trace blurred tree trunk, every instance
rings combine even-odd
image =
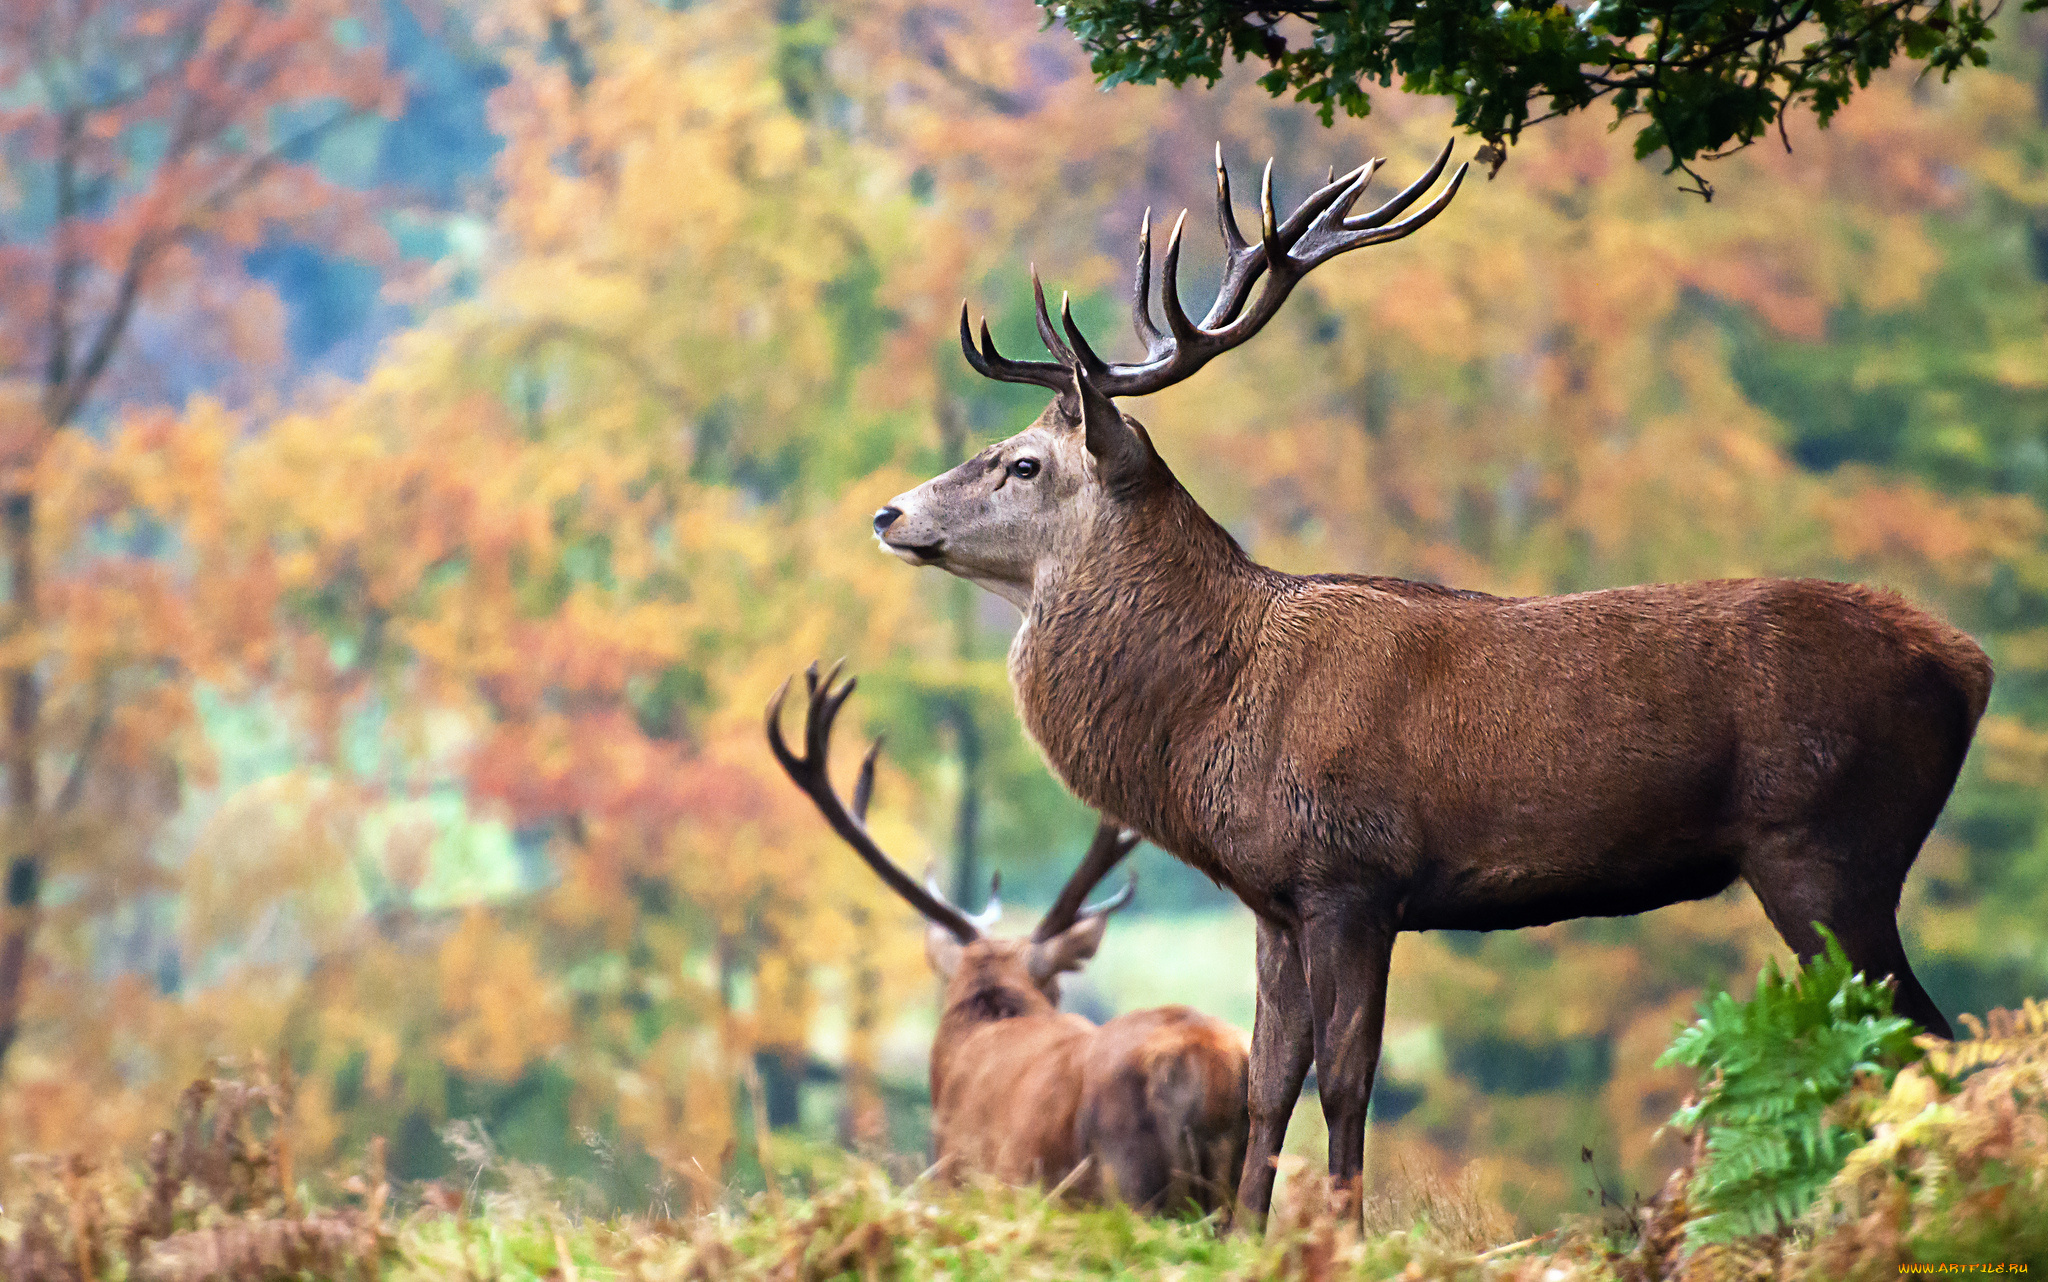
[[[955,871],[954,902],[969,912],[979,912],[988,893],[988,883],[982,872],[979,846],[982,779],[982,747],[979,729],[971,702],[963,696],[950,702],[945,715],[953,733],[961,771],[961,787],[954,827]],[[972,589],[972,585],[963,582],[959,585]]]
[[[4,934],[0,934],[0,1067],[18,1036],[29,952],[39,911],[45,853],[38,828],[41,805],[37,752],[41,689],[34,667],[21,663],[5,675],[9,740],[7,754],[7,826],[14,848],[7,871]],[[9,574],[10,597],[5,641],[12,649],[38,628],[33,561],[34,495],[19,483],[4,499],[4,534]]]
[[[854,905],[850,914],[857,941],[845,1075],[844,1100],[839,1121],[840,1143],[856,1152],[873,1153],[883,1150],[888,1142],[889,1129],[886,1105],[878,1089],[877,1060],[883,975],[874,960],[875,945],[873,916],[864,905]]]
[[[801,1087],[808,1060],[808,1033],[811,999],[809,967],[790,962],[786,941],[770,937],[757,943],[757,960],[754,969],[754,1025],[756,1037],[753,1059],[764,1089],[764,1111],[771,1131],[795,1127],[801,1120]]]
[[[771,1130],[787,1129],[798,1125],[801,1119],[801,1087],[805,1065],[803,1047],[763,1046],[755,1052],[754,1061],[764,1088],[765,1113]]]

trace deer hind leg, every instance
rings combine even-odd
[[[1157,1136],[1146,1135],[1129,1142],[1105,1147],[1099,1154],[1104,1173],[1102,1185],[1105,1196],[1121,1200],[1142,1211],[1153,1212],[1175,1209],[1164,1205],[1172,1179],[1171,1167],[1164,1147]]]
[[[1148,1101],[1148,1075],[1143,1065],[1129,1064],[1114,1074],[1085,1102],[1080,1119],[1082,1151],[1091,1155],[1100,1174],[1099,1185],[1103,1198],[1120,1200],[1140,1209],[1153,1210],[1164,1197],[1172,1178],[1170,1157]]]
[[[1384,912],[1359,899],[1326,907],[1305,919],[1301,935],[1301,953],[1311,999],[1318,1087],[1329,1132],[1329,1168],[1334,1208],[1346,1219],[1358,1215],[1368,1108],[1381,1048],[1386,991],[1395,927]]]
[[[1204,1182],[1204,1157],[1198,1134],[1206,1125],[1209,1085],[1203,1060],[1186,1052],[1161,1056],[1153,1061],[1145,1092],[1145,1109],[1166,1169],[1166,1179],[1158,1191],[1156,1204],[1148,1198],[1149,1209],[1169,1214],[1181,1214],[1192,1206],[1205,1211],[1216,1200]]]
[[[1275,1162],[1314,1053],[1312,1010],[1297,943],[1290,933],[1261,916],[1257,932],[1257,1002],[1247,1081],[1249,1129],[1237,1191],[1238,1214],[1244,1226],[1262,1227],[1270,1207],[1276,1173]]]
[[[1744,875],[1782,938],[1804,962],[1822,954],[1825,945],[1814,925],[1817,921],[1836,936],[1853,967],[1872,978],[1891,977],[1895,984],[1895,1009],[1943,1038],[1952,1036],[1951,1026],[1912,971],[1898,931],[1896,916],[1905,871],[1912,859],[1875,860],[1853,867],[1829,855],[1821,843],[1803,834],[1779,834],[1745,860]]]
[[[1201,1176],[1198,1189],[1198,1204],[1205,1212],[1223,1210],[1227,1219],[1243,1169],[1247,1134],[1241,1115],[1236,1125],[1221,1135],[1213,1135],[1207,1141],[1198,1143]]]

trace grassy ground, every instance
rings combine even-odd
[[[787,1144],[768,1156],[781,1175],[773,1189],[741,1199],[711,1188],[707,1214],[596,1216],[581,1212],[579,1192],[536,1168],[482,1158],[466,1183],[394,1187],[382,1177],[374,1149],[366,1169],[335,1182],[293,1180],[288,1148],[256,1121],[266,1087],[211,1083],[138,1171],[95,1172],[79,1161],[44,1165],[29,1193],[0,1212],[0,1276],[11,1282],[276,1282],[329,1279],[363,1282],[656,1282],[995,1279],[1170,1279],[1174,1282],[1367,1279],[1458,1282],[1707,1282],[1896,1278],[1921,1262],[1982,1276],[2048,1269],[2048,1110],[2016,1077],[1972,1094],[1901,1074],[1908,1087],[1867,1103],[1904,1119],[1852,1160],[1829,1200],[1785,1234],[1732,1247],[1688,1248],[1684,1172],[1651,1205],[1516,1240],[1511,1218],[1476,1187],[1397,1171],[1348,1223],[1327,1214],[1327,1190],[1309,1173],[1290,1171],[1267,1234],[1230,1233],[1215,1221],[1145,1217],[1120,1207],[1075,1207],[1041,1190],[894,1180],[850,1155]]]
[[[498,1203],[484,1217],[422,1219],[399,1232],[392,1278],[493,1277],[552,1282],[569,1277],[788,1279],[861,1278],[964,1279],[1174,1278],[1190,1282],[1224,1278],[1462,1276],[1533,1276],[1534,1244],[1487,1254],[1483,1242],[1494,1225],[1452,1196],[1436,1223],[1414,1221],[1398,1229],[1340,1234],[1326,1221],[1298,1215],[1264,1239],[1222,1232],[1210,1222],[1148,1218],[1121,1208],[1073,1208],[1031,1191],[987,1187],[946,1190],[893,1188],[873,1172],[856,1173],[813,1196],[774,1202],[764,1195],[746,1206],[683,1226],[636,1221],[572,1224],[549,1214]]]
[[[414,1282],[656,1282],[989,1279],[1391,1279],[1454,1282],[1810,1282],[1893,1278],[1916,1271],[2003,1277],[2048,1270],[2048,1004],[1992,1013],[1956,1045],[1921,1039],[1925,1057],[1893,1075],[1861,1071],[1824,1115],[1860,1143],[1822,1187],[1785,1203],[1790,1221],[1775,1233],[1714,1245],[1692,1200],[1750,1179],[1699,1138],[1688,1161],[1649,1203],[1560,1223],[1531,1236],[1473,1179],[1447,1182],[1423,1170],[1379,1170],[1358,1213],[1335,1217],[1312,1163],[1285,1157],[1273,1221],[1264,1235],[1228,1232],[1219,1221],[1144,1217],[1125,1208],[1072,1206],[1052,1192],[895,1175],[835,1148],[777,1134],[756,1161],[775,1177],[748,1197],[697,1173],[693,1187],[651,1190],[643,1214],[592,1213],[593,1192],[500,1155],[482,1134],[452,1124],[446,1136],[463,1169],[458,1180],[400,1185],[386,1178],[379,1141],[358,1171],[308,1175],[293,1166],[290,1086],[261,1073],[194,1083],[141,1165],[95,1167],[82,1157],[20,1159],[0,1221],[0,1278],[8,1282]]]

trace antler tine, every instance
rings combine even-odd
[[[1148,362],[1162,354],[1168,339],[1158,329],[1151,317],[1150,296],[1151,248],[1150,211],[1149,206],[1144,213],[1138,238],[1138,253],[1132,299],[1133,326],[1138,336],[1144,344]]]
[[[1043,943],[1074,925],[1083,915],[1082,906],[1087,896],[1138,843],[1138,834],[1123,829],[1115,820],[1102,818],[1087,851],[1032,934],[1032,941]]]
[[[843,658],[827,672],[821,683],[815,677],[815,664],[807,673],[807,682],[810,686],[810,703],[806,723],[806,755],[819,763],[820,778],[824,778],[824,766],[829,748],[829,739],[832,727],[844,703],[857,686],[857,678],[848,678],[836,692],[833,688],[845,663]]]
[[[1217,179],[1217,196],[1219,229],[1228,255],[1233,256],[1250,246],[1239,230],[1235,217],[1231,198],[1229,177],[1218,140],[1215,151],[1215,163]]]
[[[1001,917],[1003,910],[1000,898],[1000,870],[992,873],[989,897],[981,913],[968,915],[967,919],[979,929],[985,931],[994,925]]]
[[[1076,357],[1086,371],[1091,380],[1105,377],[1111,373],[1109,366],[1092,350],[1071,316],[1070,296],[1063,291],[1061,313],[1061,325]]]
[[[1133,871],[1128,874],[1125,886],[1106,899],[1084,909],[1078,914],[1081,920],[1108,915],[1128,904],[1134,896],[1137,879],[1137,872]]]
[[[792,772],[797,759],[789,752],[782,734],[780,724],[781,714],[792,678],[785,678],[771,697],[766,710],[766,732],[772,753],[787,772]]]
[[[1272,179],[1274,158],[1269,157],[1262,175],[1261,186],[1261,235],[1269,266],[1278,262],[1285,252],[1285,247],[1279,243],[1279,231],[1274,209]]]
[[[1279,238],[1284,246],[1290,248],[1331,208],[1337,205],[1363,173],[1367,182],[1381,161],[1373,159],[1341,175],[1333,174],[1328,181],[1305,199],[1279,228]]]
[[[1175,221],[1162,264],[1160,293],[1162,310],[1172,335],[1174,346],[1165,358],[1165,364],[1173,360],[1173,352],[1200,341],[1200,332],[1185,312],[1180,301],[1177,277],[1180,250],[1187,211],[1183,210]]]
[[[1347,176],[1350,180],[1324,214],[1322,219],[1340,222],[1349,217],[1351,207],[1369,186],[1379,169],[1384,163],[1384,158],[1375,157]]]
[[[975,347],[970,320],[969,302],[963,298],[959,321],[959,341],[964,356],[972,368],[985,377],[997,378],[994,359],[986,359]]]
[[[1042,284],[1033,263],[1031,270],[1037,324],[1042,341],[1060,364],[1071,370],[1074,360],[1074,353],[1058,335],[1053,326],[1047,308]]]
[[[838,836],[894,891],[929,920],[949,931],[964,945],[982,937],[979,928],[951,905],[921,888],[886,856],[868,833],[863,820],[872,788],[873,766],[880,741],[867,753],[856,789],[854,809],[850,810],[831,785],[826,762],[832,723],[857,684],[852,677],[834,689],[843,659],[820,680],[814,663],[805,672],[808,700],[803,757],[791,752],[781,730],[781,714],[791,682],[785,680],[768,703],[766,729],[771,752],[794,783],[810,798]]]
[[[1436,218],[1448,205],[1459,189],[1470,168],[1470,161],[1459,165],[1441,193],[1422,209],[1395,224],[1377,230],[1371,244],[1383,243],[1406,236]]]
[[[1434,184],[1443,171],[1452,153],[1454,140],[1449,140],[1430,167],[1407,187],[1370,213],[1344,219],[1344,230],[1364,230],[1381,226],[1400,214]]]
[[[960,325],[960,341],[963,352],[971,367],[991,380],[1042,386],[1057,391],[1065,391],[1072,378],[1065,367],[1051,362],[1014,361],[1000,355],[996,348],[984,317],[980,328],[981,350],[977,352],[969,326],[967,302],[963,300]]]
[[[1393,225],[1382,229],[1380,233],[1384,238],[1391,239],[1397,235],[1405,235],[1431,221],[1446,208],[1462,184],[1470,168],[1470,161],[1460,163],[1441,193],[1422,209]]]
[[[1442,191],[1426,206],[1397,223],[1365,231],[1345,232],[1332,237],[1330,241],[1316,248],[1302,262],[1304,271],[1340,253],[1356,248],[1398,240],[1425,226],[1445,209],[1460,187],[1469,169],[1469,162],[1460,165]]]
[[[1219,188],[1219,224],[1224,228],[1225,262],[1215,299],[1202,320],[1200,329],[1210,330],[1229,322],[1244,305],[1250,287],[1264,269],[1268,257],[1266,232],[1271,220],[1262,206],[1261,241],[1258,245],[1249,244],[1239,232],[1231,202],[1227,171],[1222,165],[1219,148],[1218,158]],[[1266,189],[1262,193],[1270,204],[1270,160],[1268,161]],[[1169,362],[1178,354],[1169,354]]]
[[[877,736],[862,760],[852,797],[850,808],[854,817],[864,825],[868,806],[872,795],[877,757],[884,744],[884,736]]]

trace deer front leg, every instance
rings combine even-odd
[[[1355,1217],[1359,1210],[1367,1113],[1381,1048],[1387,984],[1395,927],[1386,913],[1359,899],[1328,905],[1306,918],[1301,929],[1302,960],[1311,1002],[1318,1087],[1329,1132],[1329,1160],[1333,1208],[1343,1218]]]
[[[1249,1139],[1237,1197],[1239,1225],[1262,1228],[1270,1207],[1276,1172],[1274,1164],[1315,1050],[1309,998],[1295,938],[1281,926],[1260,917],[1257,935],[1257,999],[1248,1081]]]

